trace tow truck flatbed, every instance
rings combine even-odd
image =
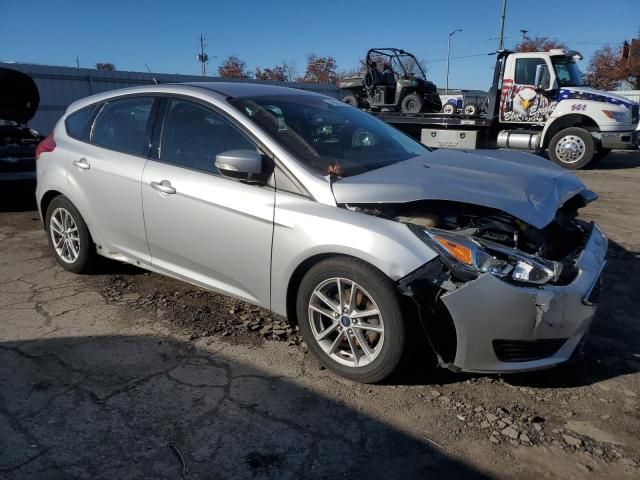
[[[419,125],[426,127],[431,126],[436,126],[446,128],[451,127],[462,128],[467,127],[471,128],[478,127],[492,127],[496,122],[495,118],[482,116],[471,116],[456,114],[450,115],[439,113],[414,113],[392,112],[376,112],[370,111],[369,113],[390,124]]]

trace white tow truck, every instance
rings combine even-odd
[[[476,115],[429,113],[411,113],[375,111],[371,113],[418,139],[427,146],[437,148],[509,148],[543,152],[547,150],[550,159],[567,169],[580,169],[595,159],[604,157],[613,149],[637,149],[639,132],[635,130],[639,120],[639,104],[622,96],[584,86],[583,77],[575,61],[583,59],[578,51],[553,49],[547,52],[516,53],[504,50],[498,51],[493,81],[487,101]]]

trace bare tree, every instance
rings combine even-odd
[[[337,66],[335,58],[331,56],[319,56],[315,54],[309,54],[307,64],[305,75],[297,80],[302,82],[323,83],[336,83],[337,79],[337,75],[336,70]]]
[[[243,79],[250,78],[250,75],[246,68],[246,63],[238,57],[234,55],[231,55],[221,63],[221,64],[218,68],[218,73],[220,77],[225,78],[236,78]]]
[[[108,62],[99,62],[95,64],[95,68],[98,70],[103,71],[116,71],[116,69],[115,64]]]
[[[590,61],[586,74],[586,83],[594,88],[605,90],[611,90],[618,84],[620,75],[619,70],[621,55],[620,50],[616,51],[609,46],[604,46],[597,50],[593,55]]]
[[[548,37],[524,37],[520,44],[516,45],[516,52],[543,52],[548,51],[552,49],[559,48],[567,48],[566,44],[562,42],[556,41]]]
[[[256,67],[255,72],[255,78],[258,80],[286,81],[287,81],[287,71],[286,66],[282,65],[275,65],[274,67],[261,69],[260,67]]]

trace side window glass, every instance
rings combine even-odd
[[[215,159],[217,155],[226,151],[241,149],[256,150],[256,146],[251,140],[220,114],[212,110],[194,103],[175,99],[170,101],[163,126],[160,153],[160,160],[177,165],[218,174],[218,170],[215,166]]]
[[[97,117],[92,130],[91,142],[97,145],[116,150],[136,155],[146,155],[149,142],[147,131],[147,126],[154,98],[148,97],[137,97],[107,102]]]
[[[515,78],[514,80],[515,84],[526,85],[535,85],[535,77],[537,65],[546,63],[544,59],[540,58],[521,58],[516,60],[515,71]]]
[[[97,105],[91,105],[73,113],[66,118],[65,123],[67,134],[73,138],[81,140],[88,141],[89,137],[89,127],[88,123],[97,108]]]

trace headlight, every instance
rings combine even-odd
[[[471,274],[475,276],[482,273],[489,273],[502,278],[508,278],[520,282],[536,284],[544,284],[552,280],[557,280],[562,270],[562,264],[533,257],[523,252],[490,242],[435,229],[426,229],[417,227],[412,229],[428,244],[434,248],[454,271],[465,274]]]
[[[602,110],[603,113],[609,118],[617,122],[622,123],[631,123],[631,111],[622,111]]]

